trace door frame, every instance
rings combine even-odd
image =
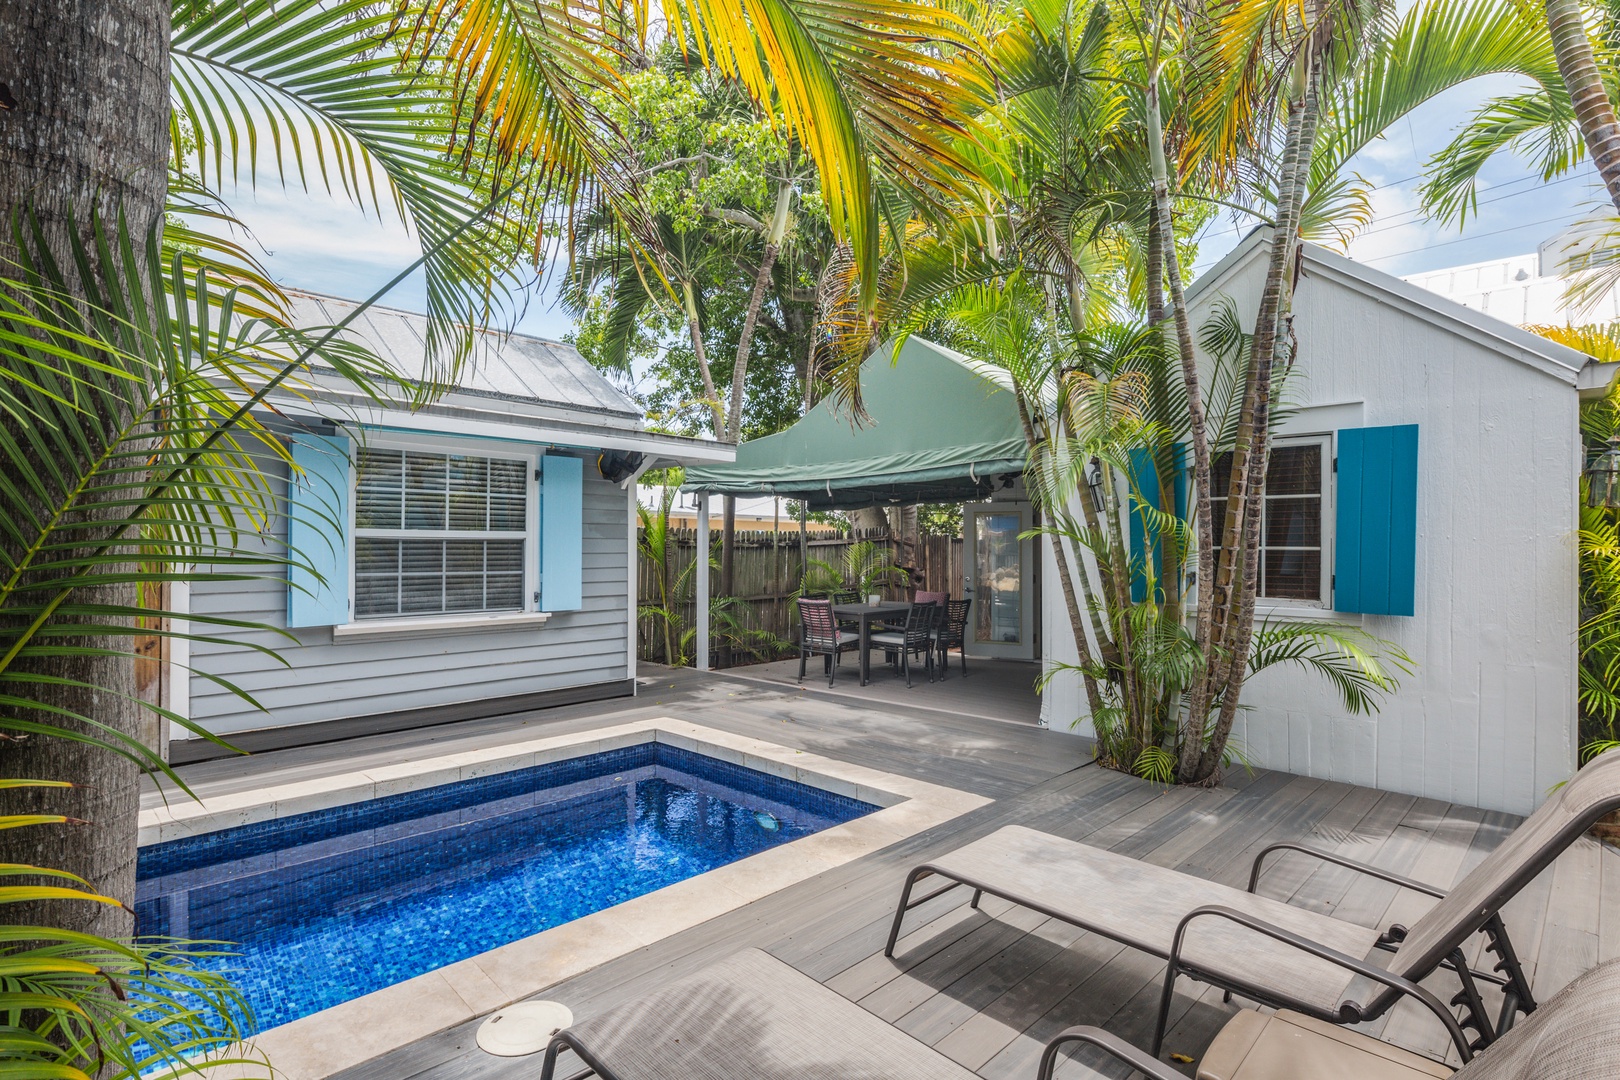
[[[964,645],[967,656],[1032,661],[1038,658],[1038,631],[1039,570],[1033,537],[1026,535],[1034,526],[1034,506],[1024,499],[964,504],[962,508],[963,550],[963,595],[979,603],[976,586],[977,553],[975,519],[982,514],[1017,514],[1019,519],[1020,603],[1020,641],[1016,643],[978,640],[974,635],[979,610],[970,609]]]

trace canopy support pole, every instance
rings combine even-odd
[[[695,557],[696,561],[696,607],[695,618],[696,640],[696,669],[702,671],[710,671],[710,567],[709,563],[710,537],[709,492],[703,491],[698,494],[697,532]]]
[[[807,501],[800,500],[798,521],[799,527],[799,545],[801,561],[801,581],[808,570],[807,541]]]

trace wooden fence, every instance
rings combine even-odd
[[[734,578],[738,621],[749,630],[763,631],[786,643],[797,638],[791,599],[804,572],[797,530],[777,533],[769,531],[737,531],[734,552]],[[808,537],[807,557],[841,568],[846,548],[864,538],[884,544],[893,552],[896,564],[912,569],[910,586],[885,589],[886,597],[899,598],[919,589],[962,594],[962,539],[958,536],[921,536],[915,543],[896,538],[884,529],[837,537]],[[696,530],[670,530],[667,578],[673,588],[678,581],[682,585],[672,606],[678,615],[680,632],[695,626],[695,584],[690,573],[697,545]],[[644,660],[664,662],[664,631],[661,619],[646,615],[638,619],[638,655]],[[642,609],[660,606],[658,566],[642,551],[638,560],[639,604]],[[720,530],[712,528],[710,533],[716,564],[719,557]],[[719,569],[711,568],[711,593],[719,595]],[[681,651],[677,630],[676,650]]]

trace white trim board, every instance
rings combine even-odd
[[[319,1080],[409,1043],[539,993],[547,987],[988,804],[988,798],[667,717],[647,719],[590,732],[523,741],[445,757],[425,759],[141,812],[140,842],[159,842],[653,741],[665,743],[881,806],[879,811],[783,845],[263,1032],[227,1055],[263,1054],[285,1080]],[[240,1074],[229,1067],[209,1073],[229,1078]]]

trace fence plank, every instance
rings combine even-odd
[[[742,602],[738,620],[749,629],[766,631],[784,641],[792,641],[796,632],[790,600],[802,576],[798,532],[737,531],[735,547],[735,592]],[[883,530],[868,530],[841,537],[811,536],[807,543],[809,558],[841,567],[846,549],[860,540],[874,540],[888,547],[899,565],[915,568],[910,588],[888,587],[885,596],[899,599],[918,589],[947,592],[956,597],[962,596],[962,541],[960,536],[922,536],[915,544],[901,541]],[[690,577],[696,551],[696,530],[669,530],[667,579],[671,588]],[[662,627],[657,617],[645,616],[638,619],[638,655],[643,660],[665,662]],[[638,560],[638,602],[641,608],[661,606],[657,565],[643,553]],[[683,629],[693,627],[696,610],[689,579],[673,605]],[[711,530],[714,559],[719,557],[719,531]]]

